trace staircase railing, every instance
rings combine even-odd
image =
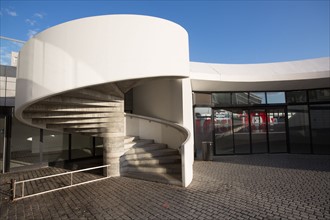
[[[161,119],[154,118],[140,115],[125,113],[125,117],[139,119],[146,121],[150,123],[156,123],[167,126],[171,127],[178,131],[182,136],[181,140],[178,142],[182,142],[177,146],[168,146],[171,148],[177,148],[180,152],[185,143],[189,140],[191,135],[189,130],[185,128],[185,127],[174,122],[169,121]],[[134,135],[133,133],[129,134],[126,135]],[[140,136],[141,135],[136,134],[135,135]],[[145,138],[149,138],[147,137],[142,137]],[[151,137],[154,138],[156,137]]]
[[[20,181],[17,181],[14,179],[11,180],[11,193],[12,193],[11,197],[12,201],[39,195],[64,189],[76,186],[106,179],[111,177],[112,176],[107,176],[99,178],[92,180],[85,181],[77,183],[74,183],[74,178],[73,174],[86,171],[103,168],[109,169],[107,168],[111,165],[103,165],[101,166],[93,167],[79,170],[66,172],[57,174],[49,175],[47,176],[34,178]],[[69,181],[67,186],[59,187],[57,188],[36,193],[31,193],[28,195],[26,195],[25,190],[26,183],[35,181],[48,179],[51,178],[58,177],[60,176],[70,176]],[[17,195],[16,191],[17,187],[17,185],[21,185],[20,190],[20,195]],[[109,172],[104,172],[107,173]]]
[[[182,171],[182,182],[185,187],[185,161],[186,160],[185,149],[186,145],[190,139],[191,135],[189,130],[183,126],[173,122],[161,119],[138,115],[133,114],[125,113],[126,126],[125,130],[127,135],[138,136],[144,138],[148,138],[153,139],[157,142],[167,144],[169,148],[177,149],[181,155]],[[140,128],[141,123],[149,123],[144,125],[142,130]],[[157,127],[157,125],[161,125],[164,127]],[[169,130],[168,127],[173,128]],[[164,129],[167,129],[165,132],[164,133]]]

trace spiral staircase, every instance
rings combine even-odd
[[[141,139],[138,137],[124,137],[123,122],[124,124],[124,93],[132,87],[128,87],[126,81],[125,85],[118,83],[112,83],[92,88],[85,88],[67,92],[44,99],[31,105],[24,110],[22,115],[25,120],[38,127],[66,133],[76,133],[96,137],[101,137],[112,146],[109,148],[104,148],[104,157],[107,162],[117,167],[108,173],[113,176],[119,175],[134,178],[177,185],[181,185],[181,156],[178,150],[168,148],[166,144],[156,143],[152,140]],[[129,84],[136,85],[136,82]]]
[[[191,104],[176,109],[165,117],[161,117],[158,113],[148,114],[147,108],[140,108],[140,116],[132,114],[128,115],[124,113],[124,103],[125,95],[130,89],[142,86],[156,79],[183,79],[189,77],[189,53],[188,34],[182,27],[174,23],[163,19],[145,16],[133,15],[106,15],[75,20],[58,25],[42,32],[30,39],[21,50],[19,56],[16,88],[15,115],[21,121],[36,127],[67,133],[78,133],[84,135],[103,138],[103,163],[111,165],[106,174],[112,176],[125,176],[186,186],[192,181],[192,144],[190,143],[188,156],[184,156],[185,143],[189,138],[189,131],[182,126],[173,122],[183,123],[182,108],[191,108]],[[180,97],[174,104],[172,97],[168,96],[167,102],[176,107],[182,105],[182,86],[180,81],[180,94],[171,94]],[[161,100],[154,99],[152,104],[140,94],[140,105],[157,106]],[[138,129],[150,130],[151,132],[138,131],[134,133],[127,132],[134,123],[145,123],[143,127],[137,125]],[[154,128],[160,130],[157,137],[150,136]],[[163,135],[168,128],[172,128],[169,134]],[[143,91],[150,94],[158,91]],[[171,92],[171,85],[165,90]],[[191,90],[187,89],[187,93],[191,96]],[[152,114],[153,118],[143,118]],[[176,117],[179,113],[181,118]],[[193,99],[189,96],[187,100]]]

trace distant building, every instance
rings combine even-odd
[[[17,67],[18,55],[19,55],[18,52],[11,52],[11,66]]]

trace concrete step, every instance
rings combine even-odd
[[[125,145],[127,143],[129,143],[140,139],[139,138],[138,136],[125,136],[124,141]]]
[[[133,165],[137,166],[142,165],[140,166],[147,165],[153,165],[168,164],[172,164],[181,163],[181,156],[179,155],[171,155],[173,156],[168,156],[146,159],[142,159],[136,160],[138,159],[127,160],[124,162],[123,163],[124,167],[126,165]]]
[[[160,165],[145,165],[141,166],[141,165],[136,166],[132,165],[128,165],[121,168],[122,171],[125,172],[132,172],[130,173],[137,172],[156,173],[167,174],[172,173],[176,174],[180,174],[181,172],[181,164],[164,164]]]
[[[178,155],[178,150],[177,150],[166,148],[167,149],[162,149],[149,152],[142,153],[136,154],[128,154],[123,156],[123,160],[139,159],[143,159],[159,157],[166,156],[174,155]]]
[[[162,174],[148,173],[134,172],[136,173],[126,172],[128,173],[124,173],[123,176],[136,179],[144,180],[148,181],[161,183],[174,185],[181,186],[182,186],[182,179],[181,175],[174,174],[168,175],[170,174]]]
[[[167,148],[167,146],[166,144],[152,143],[153,144],[149,144],[138,146],[132,147],[131,149],[126,152],[126,155],[132,154],[136,154],[149,152],[153,151]]]
[[[125,143],[124,148],[125,149],[129,149],[133,147],[137,147],[142,146],[148,144],[154,143],[154,140],[150,139],[136,139],[138,140],[133,140],[133,141],[129,143]]]

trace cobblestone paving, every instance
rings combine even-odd
[[[0,186],[0,202],[1,206],[0,219],[117,219],[330,219],[330,156],[302,155],[249,155],[218,157],[212,162],[202,162],[196,161],[194,165],[194,179],[191,185],[186,189],[180,187],[131,179],[123,177],[112,178],[96,182],[13,202],[8,201],[9,186],[7,182],[12,178],[20,179],[62,172],[60,168],[49,168],[21,173],[1,175]],[[51,187],[57,184],[66,184],[67,179],[60,179],[52,183],[43,182],[29,188],[38,187]],[[96,175],[86,174],[76,178],[97,178]]]

